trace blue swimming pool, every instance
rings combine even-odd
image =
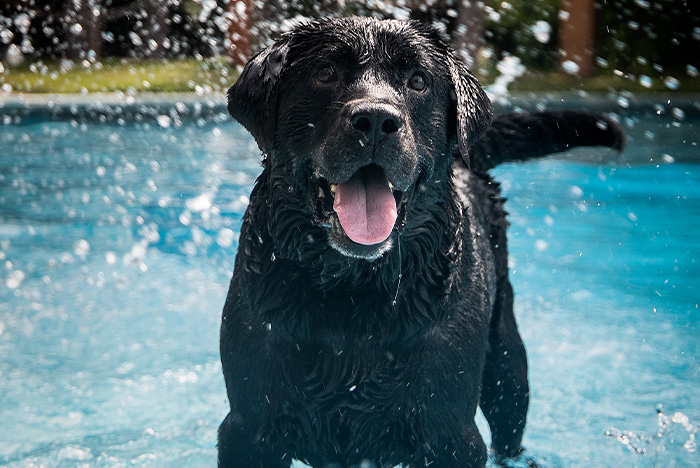
[[[251,137],[226,115],[221,101],[187,100],[144,103],[130,99],[114,104],[48,102],[31,106],[20,101],[0,105],[0,466],[15,467],[128,467],[216,466],[216,429],[228,409],[218,352],[219,321],[233,265],[239,227],[252,183],[260,171],[259,152]],[[591,149],[528,164],[502,166],[494,172],[509,199],[511,266],[519,324],[529,355],[532,398],[522,467],[532,458],[540,467],[694,467],[699,465],[700,373],[700,108],[693,99],[661,98],[636,102],[634,97],[596,99],[550,97],[546,99],[522,98],[501,108],[590,107],[611,112],[630,133],[629,147],[623,155]]]

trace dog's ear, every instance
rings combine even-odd
[[[277,91],[281,75],[285,67],[287,55],[289,49],[288,38],[284,38],[257,54],[247,63],[237,81],[228,91],[228,112],[250,132],[263,152],[268,152],[272,147],[276,130],[276,121]]]
[[[459,151],[466,165],[470,166],[469,150],[471,145],[480,138],[489,127],[493,118],[493,112],[490,100],[474,75],[467,69],[465,65],[451,53],[448,59],[451,78],[453,85],[452,106],[456,107],[456,135]]]

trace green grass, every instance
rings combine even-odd
[[[10,85],[14,91],[37,93],[71,93],[129,91],[142,92],[196,92],[219,91],[226,89],[235,81],[238,73],[225,59],[210,59],[199,61],[193,58],[184,59],[150,60],[108,59],[85,66],[79,62],[40,62],[13,69],[7,69],[0,76],[0,82]]]
[[[59,93],[124,92],[221,92],[235,82],[239,72],[224,58],[207,59],[199,61],[193,58],[162,60],[139,60],[111,58],[94,63],[82,62],[38,62],[11,69],[5,69],[0,75],[0,84],[9,84],[15,91],[33,93]],[[661,77],[653,77],[648,88],[632,77],[609,74],[582,79],[554,72],[528,72],[509,86],[511,92],[536,92],[581,90],[591,92],[627,91],[634,92],[700,92],[700,80],[678,73],[679,85],[676,90],[668,89]],[[491,84],[495,75],[495,69],[479,75],[483,84]]]
[[[683,76],[679,73],[675,75],[678,81],[676,89],[669,88],[662,77],[653,77],[650,82],[643,80],[644,86],[637,77],[623,76],[612,74],[601,74],[588,78],[580,78],[556,72],[526,72],[523,76],[514,81],[508,88],[511,92],[526,91],[538,92],[545,91],[564,91],[581,90],[589,92],[595,92],[626,91],[636,93],[674,92],[685,93],[693,93],[700,92],[700,80],[689,76]]]

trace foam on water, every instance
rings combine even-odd
[[[11,467],[140,466],[215,466],[216,431],[228,408],[218,353],[219,319],[231,274],[241,219],[253,181],[260,170],[258,149],[243,129],[233,122],[175,119],[163,126],[162,111],[151,121],[124,124],[74,120],[10,119],[11,125],[0,126],[0,302],[0,465]],[[616,164],[590,164],[600,152],[577,153],[562,159],[499,167],[494,173],[509,200],[511,273],[516,293],[516,312],[529,355],[532,398],[523,457],[510,466],[575,467],[695,467],[700,461],[695,442],[700,416],[699,261],[700,242],[700,174],[696,111],[685,108],[682,123],[670,112],[618,116],[632,135],[628,151]],[[480,429],[489,437],[483,417],[479,417]]]

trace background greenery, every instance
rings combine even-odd
[[[103,20],[99,54],[88,54],[67,61],[68,49],[72,38],[64,17],[74,0],[4,0],[0,5],[0,82],[4,89],[30,92],[163,91],[218,92],[234,81],[240,69],[226,57],[229,16],[235,0],[82,0],[99,6]],[[492,83],[499,74],[496,66],[505,56],[517,57],[527,71],[509,87],[515,90],[567,89],[653,91],[700,91],[700,19],[692,2],[684,0],[596,0],[596,75],[585,80],[560,74],[558,36],[561,0],[486,0],[483,19],[480,23],[484,40],[475,70],[483,82]],[[458,0],[426,0],[360,1],[260,0],[253,12],[253,21],[250,29],[253,52],[263,47],[299,20],[353,14],[417,19],[430,22],[440,29],[448,41],[454,39],[459,27]],[[148,16],[148,2],[166,6],[157,28],[166,33],[168,47],[150,51],[139,39],[155,20]],[[545,41],[534,32],[544,24],[549,30]],[[18,51],[23,59],[14,64],[7,58]]]

